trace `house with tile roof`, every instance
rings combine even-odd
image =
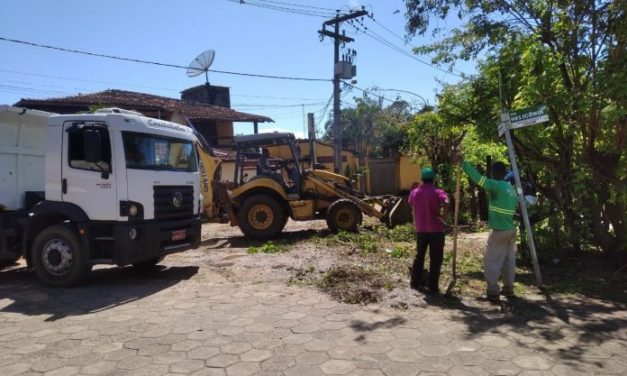
[[[245,122],[253,124],[254,133],[257,133],[258,123],[274,121],[269,117],[241,112],[231,109],[228,88],[216,86],[201,85],[182,91],[182,99],[176,99],[149,94],[129,91],[111,89],[98,92],[64,97],[41,99],[21,99],[15,106],[63,114],[86,112],[95,107],[117,107],[142,113],[146,116],[175,122],[186,125],[192,124],[205,138],[211,146],[230,146],[234,135],[233,122]]]

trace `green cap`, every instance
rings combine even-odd
[[[426,167],[421,170],[421,178],[424,179],[433,179],[435,176],[435,172],[432,168],[428,167]]]

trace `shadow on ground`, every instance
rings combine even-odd
[[[210,249],[233,248],[240,248],[257,247],[267,243],[267,240],[258,240],[247,238],[243,235],[239,236],[231,236],[227,238],[216,238],[208,239],[202,242],[201,245]],[[273,242],[285,245],[290,245],[316,237],[324,238],[332,234],[328,229],[321,230],[307,229],[291,231],[285,231],[278,237],[272,240]]]
[[[385,320],[373,322],[368,322],[361,320],[353,320],[350,324],[350,328],[358,334],[358,335],[355,339],[356,342],[362,343],[366,343],[368,334],[382,328],[389,329],[405,324],[407,320],[399,316],[398,316]]]
[[[50,315],[45,321],[54,321],[69,316],[82,315],[109,309],[141,299],[159,292],[190,278],[198,272],[198,267],[194,266],[180,267],[168,267],[160,266],[151,270],[141,271],[131,267],[98,269],[91,272],[88,278],[79,286],[71,288],[52,288],[41,285],[32,271],[25,268],[17,268],[0,272],[0,301],[9,303],[0,305],[0,312],[12,312],[28,315]]]
[[[623,341],[627,339],[627,305],[623,303],[593,299],[581,295],[556,298],[544,290],[543,295],[532,299],[518,298],[502,298],[500,304],[493,304],[491,309],[474,305],[454,297],[426,297],[425,301],[429,304],[443,309],[459,311],[459,314],[452,315],[452,320],[462,321],[468,328],[468,339],[472,339],[486,333],[502,333],[513,334],[513,342],[542,353],[551,353],[565,360],[580,362],[582,355],[606,341],[613,339]]]

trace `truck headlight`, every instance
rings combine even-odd
[[[138,209],[136,205],[130,205],[130,206],[128,210],[130,216],[136,216],[138,212]]]
[[[141,203],[130,201],[120,201],[120,216],[127,216],[131,219],[135,220],[139,220],[143,219],[143,207]]]

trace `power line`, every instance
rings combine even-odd
[[[323,99],[321,98],[309,98],[289,97],[281,97],[269,96],[249,95],[243,95],[239,94],[241,95],[232,95],[232,97],[244,97],[257,98],[270,99],[291,100],[315,101],[320,101]]]
[[[374,22],[385,30],[405,43],[408,41],[384,25],[379,22],[371,15],[370,16],[370,17]]]
[[[27,72],[8,70],[0,68],[0,73],[5,73],[28,76],[47,78],[58,80],[64,80],[80,82],[113,85],[119,85],[155,89],[179,92],[182,90],[171,88],[150,86],[107,81],[91,80],[69,77],[49,75]],[[284,97],[268,96],[256,95],[234,94],[230,97],[244,97],[268,99],[290,100],[313,101],[321,101],[321,98]],[[86,90],[88,89],[81,88],[78,90]],[[27,84],[33,84],[32,82]]]
[[[374,96],[378,97],[393,103],[398,101],[394,100],[392,100],[381,95],[367,90],[361,88],[349,83],[342,81],[343,84],[352,88],[354,88],[363,92],[363,93],[370,94]]]
[[[135,87],[139,87],[155,89],[162,90],[175,91],[179,92],[180,90],[175,89],[171,88],[158,87],[145,85],[140,85],[124,83],[112,82],[104,81],[90,80],[75,78],[49,75],[17,71],[10,70],[0,69],[0,72],[29,76],[36,77],[48,78],[60,80],[65,80],[81,82],[90,83],[104,84],[111,85],[123,85]]]
[[[20,91],[26,93],[38,93],[52,95],[64,94],[68,94],[69,93],[61,91],[55,90],[50,90],[33,88],[29,87],[9,85],[4,84],[0,84],[0,88],[5,89],[16,91]]]
[[[335,12],[336,10],[335,9],[319,7],[302,4],[284,2],[280,1],[266,0],[257,0],[266,3],[271,3],[290,6],[296,7],[307,8],[311,9],[322,10],[330,12]]]
[[[285,104],[273,104],[255,103],[233,104],[234,108],[244,108],[250,110],[255,108],[260,109],[291,107],[296,107],[304,105],[309,106],[315,106],[327,103],[318,98],[277,97],[270,96],[250,95],[232,95],[232,97],[244,97],[257,98],[271,100],[275,99],[286,100],[317,101],[310,103],[304,103],[284,105]],[[3,85],[0,80],[0,88],[4,92],[10,92],[14,94],[18,94],[31,95],[35,94],[42,95],[52,95],[57,94],[70,95],[74,94],[65,91],[40,89],[31,87],[27,87],[24,85],[37,85],[33,82],[17,81],[6,80],[6,83],[21,85],[19,86]],[[30,76],[77,81],[113,84],[120,85],[126,85],[126,84],[106,82],[102,81],[85,80],[73,78],[53,76],[31,73],[6,70],[0,68],[0,72]],[[87,92],[95,89],[78,88],[72,88],[81,92]],[[175,91],[179,92],[180,90],[168,88],[157,88],[159,89]],[[55,85],[53,87],[59,88],[59,86]],[[46,86],[44,83],[42,86]]]
[[[293,104],[289,104],[283,105],[279,104],[273,105],[275,104],[242,104],[234,105],[234,107],[250,109],[256,109],[279,108],[286,108],[301,107],[302,105],[311,106],[315,106],[324,104],[326,102],[318,102],[316,103],[309,103]]]
[[[254,2],[250,0],[228,0],[228,1],[237,3],[241,5],[245,5],[272,10],[301,15],[311,16],[325,18],[329,17],[332,12],[325,12],[287,7],[285,6],[274,5],[268,4]]]
[[[349,24],[358,31],[361,31],[372,39],[389,48],[422,64],[445,73],[450,74],[463,79],[463,76],[444,69],[419,58],[402,47],[396,45],[366,26],[360,20],[350,20]],[[383,25],[375,21],[379,25],[392,34],[404,41],[404,39]],[[360,24],[361,28],[353,23],[352,21],[354,21]],[[463,72],[456,70],[462,74]],[[374,19],[369,15],[370,18]]]
[[[399,35],[375,19],[372,15],[373,14],[369,14],[369,16],[375,23],[376,24],[385,30],[389,33],[394,36],[400,40],[405,44],[409,44],[408,43],[407,39]],[[453,70],[461,74],[465,73],[457,69],[453,68]],[[436,67],[434,65],[424,61],[420,60],[422,62],[430,65],[434,67]],[[446,71],[446,73],[450,73],[452,72]],[[461,76],[456,76],[459,77]]]
[[[32,42],[0,37],[0,40],[13,43],[48,49],[56,50],[64,52],[80,54],[117,60],[168,67],[183,69],[187,69],[189,67],[174,64],[164,63],[138,59],[124,57],[97,53],[60,47],[40,44]],[[216,70],[210,69],[209,72],[242,76],[264,78],[289,80],[312,81],[320,81],[327,82],[332,81],[329,79],[317,78],[295,77],[272,75],[246,73],[227,71]]]
[[[365,34],[376,41],[393,50],[414,60],[422,64],[445,73],[450,74],[459,78],[464,78],[463,76],[437,66],[423,60],[417,57],[413,54],[407,51],[400,47],[395,45],[371,30],[366,30]]]
[[[316,114],[320,113],[318,123],[319,124],[323,125],[324,124],[324,120],[327,118],[328,112],[329,107],[333,99],[333,94],[331,94],[331,95],[325,106],[326,107],[323,107],[321,111],[317,111],[315,112]],[[320,127],[316,127],[317,131],[319,130],[321,131]]]

